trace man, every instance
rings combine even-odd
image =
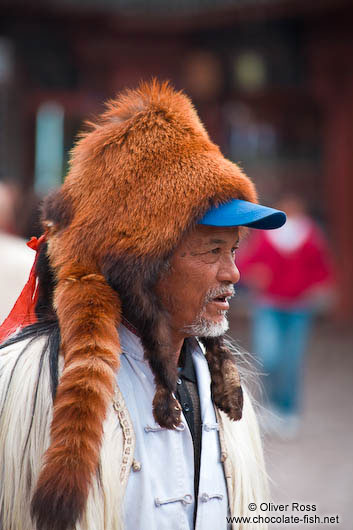
[[[256,204],[255,187],[236,165],[224,159],[205,131],[187,97],[156,81],[121,95],[75,147],[69,173],[61,189],[47,198],[43,208],[44,239],[38,242],[36,272],[38,289],[28,294],[25,323],[33,322],[33,299],[36,322],[9,339],[2,350],[0,372],[1,521],[3,530],[43,530],[192,529],[226,529],[230,517],[248,514],[248,503],[260,503],[267,492],[262,453],[255,417],[247,393],[243,395],[234,355],[224,340],[228,302],[239,275],[233,260],[241,226],[274,228],[284,224],[285,214]],[[6,334],[19,327],[17,311],[6,322]],[[234,528],[254,528],[254,524],[234,524]]]

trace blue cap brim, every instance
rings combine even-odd
[[[260,229],[275,229],[281,227],[286,221],[286,214],[282,211],[254,203],[238,199],[233,199],[227,203],[211,208],[197,224],[222,227],[239,226],[243,226]]]

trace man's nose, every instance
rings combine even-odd
[[[234,284],[238,282],[240,278],[240,274],[233,257],[227,257],[223,262],[221,266],[218,271],[217,279],[221,282],[228,282]]]

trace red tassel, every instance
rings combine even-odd
[[[38,298],[38,280],[35,272],[40,248],[43,243],[46,239],[46,234],[43,234],[39,239],[32,237],[27,246],[36,251],[36,255],[28,280],[13,307],[10,313],[0,327],[0,343],[7,339],[14,332],[37,321],[35,310],[36,303]]]

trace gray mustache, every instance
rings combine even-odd
[[[205,304],[206,304],[216,297],[222,296],[226,294],[227,293],[231,293],[231,295],[229,298],[233,297],[235,294],[235,290],[233,284],[230,285],[230,286],[222,288],[214,288],[209,291],[206,295],[205,300]]]

